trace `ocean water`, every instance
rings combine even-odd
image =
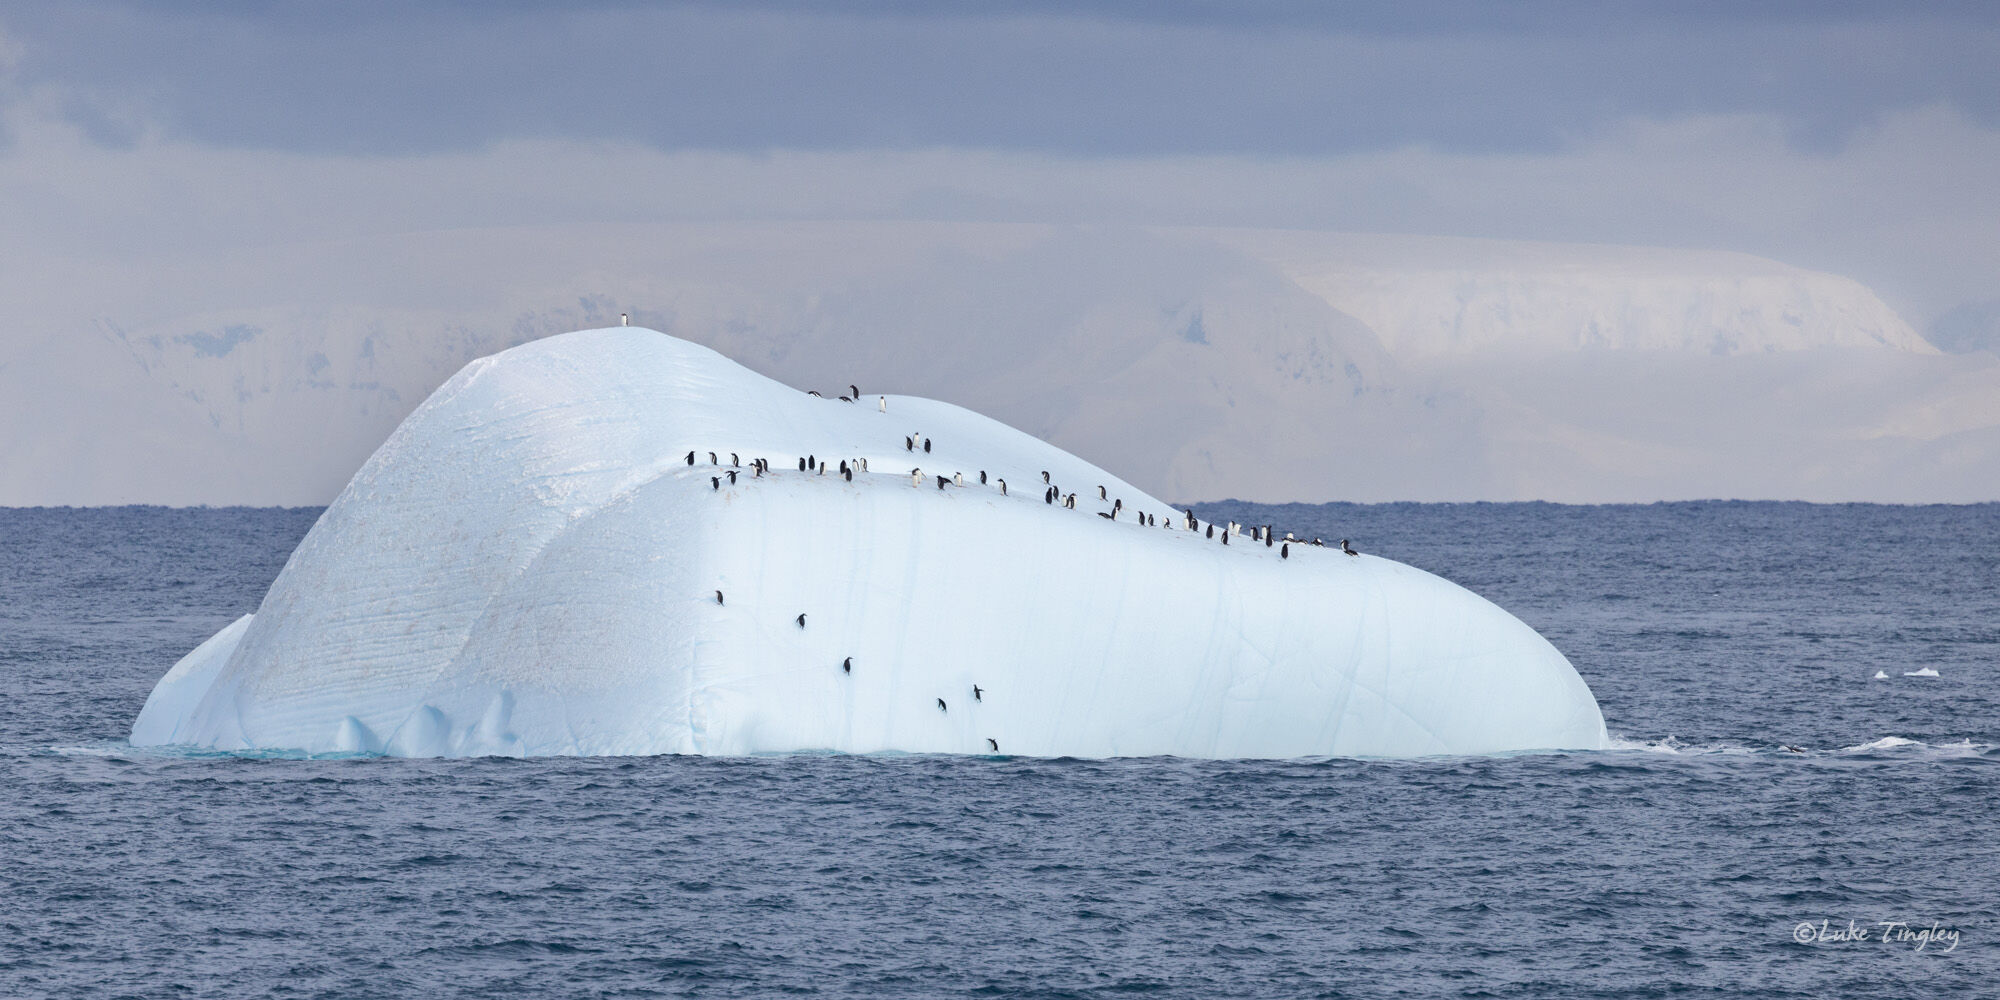
[[[1240,762],[813,755],[754,759],[310,760],[138,752],[121,741],[151,685],[176,658],[256,603],[317,510],[0,510],[0,997],[752,996],[905,997],[1827,997],[2000,995],[2000,505],[1908,508],[1751,503],[1636,505],[1205,505],[1196,511],[1336,539],[1446,575],[1503,604],[1563,648],[1599,697],[1620,750],[1481,758]]]

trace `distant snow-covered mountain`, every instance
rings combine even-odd
[[[51,288],[14,317],[34,330],[0,355],[0,418],[17,431],[0,440],[0,503],[325,503],[407,411],[468,359],[559,332],[614,323],[619,316],[705,344],[794,386],[929,395],[985,411],[1170,498],[1638,500],[1702,496],[1962,501],[2000,497],[2000,364],[1989,354],[1942,356],[1861,284],[1739,254],[1455,239],[1239,230],[1104,230],[1025,225],[886,223],[769,223],[444,231],[171,262],[130,261],[91,274],[87,297]]]

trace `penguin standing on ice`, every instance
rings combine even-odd
[[[1007,485],[1005,479],[998,479],[997,481],[998,487],[1003,496],[1007,496],[1008,492]]]
[[[979,475],[979,483],[982,485],[988,485],[988,478],[987,474],[984,470],[980,470]]]
[[[1054,501],[1054,488],[1051,487],[1045,491],[1045,504],[1053,505]]]
[[[799,628],[804,629],[806,622],[806,613],[800,613],[795,620]]]
[[[938,490],[943,491],[950,481],[945,477],[941,475],[937,477]]]
[[[1041,476],[1045,484],[1049,484],[1051,481],[1049,472],[1045,471],[1041,471]]]
[[[805,458],[801,457],[798,461],[798,471],[802,472],[807,471]]]
[[[1214,525],[1212,523],[1207,526],[1206,535],[1207,538],[1212,539],[1215,537]]]
[[[941,712],[948,711],[947,705],[944,699],[938,697],[937,701],[937,705]]]
[[[715,590],[715,597],[719,606],[723,606],[724,602],[723,592],[719,590]]]
[[[1280,551],[1281,559],[1289,559],[1289,543],[1287,542],[1280,547]]]
[[[726,474],[731,485],[735,485],[738,474],[737,470],[731,469]]]
[[[858,387],[850,383],[850,394],[853,398],[858,400],[859,396]]]
[[[691,450],[691,451],[687,453],[686,460],[687,465],[692,466],[695,461],[695,452]]]
[[[851,674],[852,658],[848,657],[843,660],[842,668],[844,674]]]
[[[629,314],[621,312],[620,317],[620,323],[621,327],[629,326]]]
[[[852,482],[853,478],[853,474],[851,469],[843,469],[842,474],[844,478],[847,482]]]
[[[711,451],[707,453],[710,459],[711,465],[719,465],[716,453]]]
[[[886,396],[880,396],[878,399],[878,408],[881,413],[886,413]]]
[[[1340,543],[1341,550],[1346,554],[1350,556],[1359,556],[1358,551],[1354,550],[1349,543],[1348,539],[1343,538]]]
[[[920,487],[922,482],[922,475],[920,470],[913,470],[911,476],[911,480],[913,488]]]
[[[973,692],[975,697],[975,701],[983,701],[982,695],[983,689],[975,684],[973,688]]]
[[[732,463],[732,467],[740,467],[740,463],[738,453],[731,453]]]
[[[1273,533],[1267,529],[1263,534],[1263,540],[1267,548],[1271,547],[1274,543]]]
[[[932,448],[930,439],[926,438],[923,441],[923,451],[926,453],[931,453]]]
[[[720,481],[720,477],[711,476],[712,490],[719,490]]]
[[[753,465],[753,476],[758,478],[762,477],[764,471],[765,470],[761,462]]]
[[[1122,511],[1122,499],[1113,500],[1113,506],[1112,508],[1114,515]]]
[[[1108,498],[1106,487],[1099,485],[1098,490],[1101,501]]]
[[[963,474],[954,472],[953,481],[954,485],[961,487],[964,487]]]
[[[913,438],[909,436],[906,436],[906,451],[914,452],[915,448],[915,443]]]

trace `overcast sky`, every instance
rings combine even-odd
[[[1860,278],[1920,327],[1956,306],[2000,297],[2000,3],[1247,4],[1214,2],[741,4],[305,4],[92,2],[0,5],[0,249],[52,248],[78,257],[163,248],[321,239],[406,228],[678,218],[961,218],[1283,226],[1740,249]]]

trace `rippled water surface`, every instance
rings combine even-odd
[[[1338,538],[1464,582],[1537,626],[1571,657],[1595,692],[1623,749],[1601,753],[1391,761],[1233,762],[922,757],[406,761],[259,759],[138,753],[121,741],[151,685],[178,656],[256,603],[316,510],[0,510],[0,996],[1127,996],[1977,996],[2000,991],[2000,506],[1910,508],[1704,503],[1622,507],[1524,505],[1206,506],[1196,512]]]

